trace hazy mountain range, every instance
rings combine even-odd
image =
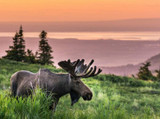
[[[77,22],[0,22],[0,32],[15,32],[15,29],[18,29],[21,24],[24,26],[26,32],[40,32],[41,30],[45,30],[49,32],[85,32],[108,31],[160,31],[160,18],[155,18],[157,19],[131,19],[123,20],[105,21],[99,21]]]
[[[111,74],[122,75],[128,75],[137,74],[140,67],[141,65],[142,67],[142,63],[149,62],[151,63],[151,66],[149,68],[154,74],[155,70],[160,69],[160,54],[158,54],[141,63],[139,63],[135,65],[131,64],[121,66],[109,67],[102,67],[103,71],[103,72]]]

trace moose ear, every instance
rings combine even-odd
[[[71,91],[70,94],[71,102],[71,106],[73,106],[77,101],[78,103],[78,101],[80,97],[81,96],[77,93],[73,91]]]

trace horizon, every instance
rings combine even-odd
[[[48,39],[59,40],[91,40],[100,40],[98,41],[105,40],[123,41],[159,41],[160,39],[160,30],[159,32],[155,31],[149,32],[151,31],[135,32],[131,31],[125,32],[121,31],[119,32],[47,32],[47,37]],[[40,32],[26,32],[24,29],[24,37],[27,38],[39,38],[39,36]],[[15,32],[0,32],[0,39],[5,38],[5,37],[12,38],[15,34]]]

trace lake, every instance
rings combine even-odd
[[[159,40],[160,38],[160,32],[48,32],[48,38],[64,39],[65,38],[74,38],[84,40],[89,40],[106,39],[123,40]],[[38,38],[38,37],[40,33],[38,32],[24,32],[24,37],[27,37]],[[0,37],[13,37],[15,33],[16,32],[0,32]]]

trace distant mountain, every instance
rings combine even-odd
[[[126,75],[130,75],[135,74],[137,73],[139,69],[142,64],[143,63],[140,63],[135,65],[131,64],[121,66],[113,67],[101,67],[103,70],[103,72],[109,74],[107,73],[111,74],[122,75],[122,76]],[[160,54],[156,55],[152,57],[145,61],[146,62],[151,62],[150,70],[153,72],[157,69],[159,69],[160,67]]]
[[[113,74],[117,75],[126,76],[134,74],[136,74],[140,66],[141,65],[137,65],[129,64],[127,65],[118,66],[112,67],[101,67],[103,71],[103,73],[109,74]]]
[[[160,67],[160,54],[156,55],[148,59],[147,62],[151,62],[151,67],[150,68],[153,72],[155,69],[159,69]]]
[[[85,32],[108,31],[160,31],[160,18],[155,18],[157,19],[130,19],[124,20],[106,21],[97,21],[79,22],[0,22],[0,32],[15,32],[17,28],[18,29],[21,24],[24,26],[25,31],[30,32],[40,32],[41,30],[45,30],[49,32]]]

